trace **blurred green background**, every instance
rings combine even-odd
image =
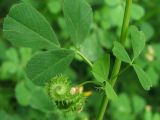
[[[95,120],[96,115],[103,95],[91,85],[85,86],[83,91],[89,91],[93,93],[87,100],[84,109],[81,113],[72,113],[64,114],[56,108],[54,104],[50,102],[42,89],[36,86],[29,80],[27,78],[25,74],[25,67],[28,60],[34,52],[27,48],[19,48],[11,45],[9,41],[3,37],[3,20],[10,8],[13,4],[23,2],[28,3],[35,7],[39,12],[45,16],[52,26],[58,37],[63,47],[71,47],[72,44],[69,40],[69,35],[67,31],[66,24],[64,19],[62,10],[63,0],[0,0],[0,120],[73,120]],[[153,86],[150,91],[144,91],[140,85],[135,74],[131,68],[128,71],[121,75],[116,86],[116,91],[118,94],[118,99],[110,103],[105,116],[104,120],[160,120],[160,40],[160,0],[133,0],[134,2],[132,7],[131,24],[138,26],[146,35],[146,42],[147,44],[140,58],[136,62],[142,66],[152,79]],[[113,41],[119,38],[123,17],[124,12],[125,0],[87,0],[93,8],[94,14],[94,22],[92,25],[91,31],[87,38],[88,40],[81,45],[81,52],[89,58],[93,62],[107,51],[111,50]],[[81,61],[81,59],[77,57],[72,63],[70,68],[66,72],[67,75],[74,84],[80,83],[86,80],[91,80],[93,79],[91,75],[90,70],[85,63]],[[125,46],[130,53],[130,43],[128,39]],[[111,61],[115,61],[113,55]],[[122,67],[126,66],[124,63]]]

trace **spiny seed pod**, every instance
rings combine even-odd
[[[85,102],[85,98],[82,94],[78,94],[75,96],[74,97],[73,101],[74,99],[73,103],[74,101],[74,105],[72,107],[73,112],[74,111],[81,112],[83,108],[83,106]]]
[[[70,90],[70,84],[67,79],[67,78],[61,75],[57,76],[51,79],[49,83],[47,85],[47,92],[49,96],[51,99],[51,100],[58,101],[63,101],[65,97],[66,98],[67,98],[69,90]]]
[[[59,75],[55,77],[50,80],[51,81],[47,83],[47,92],[51,100],[55,102],[58,108],[64,111],[75,111],[80,112],[83,108],[85,102],[85,98],[82,93],[82,91],[80,91],[78,87],[71,87],[71,85],[67,78],[66,77],[62,75]]]

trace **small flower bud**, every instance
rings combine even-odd
[[[77,88],[76,87],[72,87],[70,91],[71,96],[72,95],[75,95],[77,92]]]

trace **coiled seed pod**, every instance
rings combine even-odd
[[[50,81],[47,85],[47,92],[49,96],[51,99],[51,100],[58,101],[62,101],[66,98],[67,98],[69,90],[70,90],[70,84],[67,79],[67,78],[61,75],[60,75],[58,76],[57,76],[50,80]]]
[[[59,109],[65,111],[77,111],[77,112],[81,111],[83,107],[85,102],[85,98],[82,93],[83,92],[79,92],[79,88],[77,87],[71,87],[71,85],[67,78],[66,77],[62,75],[59,75],[55,77],[50,80],[51,81],[47,83],[47,92],[51,100],[54,101]]]

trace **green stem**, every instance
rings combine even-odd
[[[124,15],[122,29],[121,31],[120,42],[123,46],[125,43],[126,38],[128,30],[129,23],[131,10],[132,2],[132,0],[126,0],[125,12]],[[104,95],[102,101],[99,112],[98,113],[97,120],[103,120],[103,119],[105,112],[106,109],[108,104],[108,99],[106,95]],[[120,60],[117,58],[116,58],[113,68],[111,75],[111,79],[112,78],[117,75],[118,75],[118,74],[120,70],[121,64],[121,60]],[[112,86],[114,87],[115,83],[116,83],[117,77],[115,77],[115,78],[109,81]]]
[[[88,60],[80,51],[76,51],[77,54],[84,59],[84,60],[91,68],[93,65],[91,62],[91,61]]]
[[[86,81],[78,85],[79,87],[87,84],[93,84],[102,86],[103,85],[99,82],[95,81]]]

